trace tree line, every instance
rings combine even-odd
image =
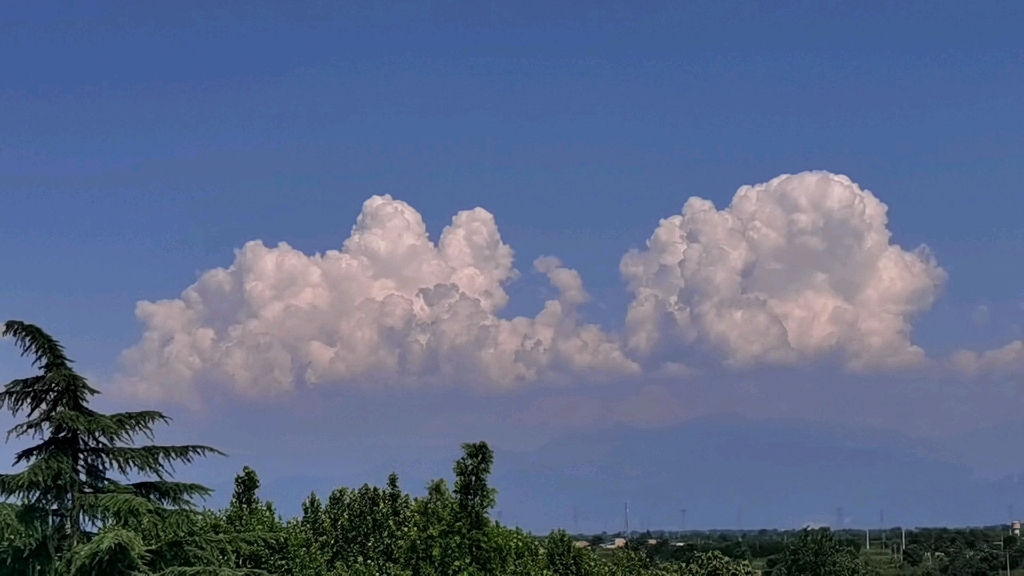
[[[1019,535],[1011,533],[1008,525],[965,528],[918,528],[904,530],[898,527],[870,530],[870,548],[865,546],[865,530],[842,529],[831,533],[837,544],[856,553],[870,573],[911,575],[944,574],[971,576],[1006,575],[1008,570],[1018,576],[1024,573],[1024,546]],[[645,550],[657,560],[685,562],[694,555],[711,552],[718,552],[733,560],[748,560],[765,574],[771,574],[774,567],[795,542],[806,542],[800,539],[804,530],[700,531],[692,530],[685,532],[655,531],[640,535],[640,542],[654,541]],[[620,534],[579,535],[593,544],[608,541]]]
[[[313,492],[303,503],[300,516],[284,520],[271,502],[261,500],[259,475],[247,466],[236,477],[230,504],[219,511],[198,505],[211,491],[203,485],[173,480],[173,467],[222,453],[208,445],[154,445],[154,427],[170,422],[162,412],[151,410],[105,414],[91,408],[90,402],[98,393],[74,368],[62,345],[39,327],[18,321],[5,322],[1,336],[10,337],[39,373],[9,382],[0,393],[0,407],[19,419],[7,437],[35,442],[14,455],[14,473],[0,475],[0,575],[53,576],[227,576],[260,574],[294,576],[750,576],[756,574],[747,545],[666,547],[664,540],[653,546],[643,539],[632,539],[619,549],[597,553],[561,529],[541,538],[491,519],[497,491],[487,483],[495,457],[486,442],[466,443],[453,467],[454,481],[450,487],[444,478],[430,482],[424,495],[413,497],[400,488],[398,476],[391,474],[383,487],[338,488],[322,499]],[[762,571],[778,576],[856,576],[873,572],[853,545],[828,530],[804,530],[772,553]],[[960,575],[952,559],[931,555],[925,566]],[[910,560],[925,557],[908,547],[903,555]]]

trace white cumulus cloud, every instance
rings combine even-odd
[[[780,176],[767,183],[739,188],[728,207],[718,210],[709,200],[693,197],[686,202],[681,214],[662,220],[644,249],[631,251],[621,259],[620,270],[634,296],[625,319],[628,349],[638,357],[670,357],[676,351],[698,347],[714,350],[730,365],[789,364],[836,354],[850,370],[905,367],[921,363],[925,352],[910,341],[911,318],[931,306],[947,276],[924,246],[911,252],[891,243],[885,204],[846,177],[821,171]]]
[[[237,251],[233,265],[207,271],[177,299],[139,303],[135,314],[146,327],[140,343],[122,353],[122,371],[117,383],[122,389],[145,396],[194,402],[200,385],[217,382],[243,394],[264,395],[293,389],[299,381],[311,384],[438,385],[463,384],[492,390],[513,388],[526,382],[584,374],[597,378],[639,373],[639,366],[627,357],[616,339],[595,325],[580,323],[576,310],[587,298],[579,274],[549,256],[534,263],[560,293],[534,318],[501,319],[495,315],[509,302],[502,285],[514,277],[513,250],[502,241],[493,216],[481,208],[459,212],[434,245],[419,213],[407,204],[383,195],[368,199],[342,249],[309,256],[283,243],[273,248],[253,240]]]

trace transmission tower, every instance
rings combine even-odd
[[[629,536],[629,516],[628,499],[624,504],[624,514],[625,534],[628,539]]]

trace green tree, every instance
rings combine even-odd
[[[194,445],[176,446],[136,445],[140,437],[153,441],[153,426],[170,420],[157,410],[103,414],[91,409],[88,403],[99,392],[75,371],[61,344],[38,327],[17,320],[4,323],[2,337],[11,337],[39,374],[9,382],[0,393],[0,408],[25,419],[8,431],[8,438],[28,438],[39,442],[15,453],[14,466],[25,465],[21,472],[0,475],[0,500],[4,501],[0,518],[0,537],[12,546],[0,554],[0,573],[40,576],[62,573],[108,575],[145,573],[168,556],[161,547],[174,539],[169,527],[194,509],[193,498],[207,496],[211,490],[198,484],[170,481],[170,471],[175,463],[191,463],[195,458],[221,453],[211,447]],[[142,532],[147,530],[168,535],[155,542],[144,542]],[[211,543],[191,547],[199,551]]]
[[[406,564],[415,576],[454,576],[494,574],[503,545],[499,537],[508,535],[494,530],[488,513],[495,503],[496,491],[487,484],[493,461],[493,453],[485,442],[463,444],[463,456],[454,464],[455,486],[453,491],[449,491],[447,483],[442,479],[431,482],[428,486],[426,495],[413,501],[411,508],[410,533],[406,550]]]
[[[237,568],[263,570],[277,574],[287,571],[289,551],[283,524],[271,502],[262,502],[259,496],[260,481],[257,472],[246,465],[240,474],[236,475],[234,491],[228,507],[224,513],[224,522],[230,534],[238,536],[247,537],[249,541],[236,545],[233,551],[233,563]]]
[[[987,547],[973,549],[961,548],[950,554],[949,561],[945,568],[944,573],[950,576],[988,576],[1001,572],[1004,566],[1004,556],[997,551]]]
[[[443,478],[428,483],[426,496],[415,498],[412,505],[411,532],[405,557],[408,565],[415,576],[445,576],[457,574],[459,551],[453,528],[456,516],[455,499]]]
[[[603,572],[608,576],[635,576],[661,574],[655,573],[651,574],[654,570],[651,560],[643,551],[633,548],[627,548],[615,552],[608,562]]]
[[[756,573],[748,561],[732,559],[717,551],[705,553],[699,553],[679,571],[679,576],[754,576]]]
[[[596,559],[593,553],[588,550],[577,547],[572,537],[565,530],[554,530],[544,541],[544,554],[547,567],[555,576],[589,576],[595,573],[594,563]]]
[[[302,504],[302,514],[300,518],[289,523],[287,527],[289,534],[289,545],[292,550],[293,563],[291,572],[297,576],[321,576],[330,572],[328,568],[330,558],[329,543],[330,539],[325,522],[323,504],[314,491]]]
[[[507,528],[496,523],[489,526],[489,538],[494,551],[494,560],[491,566],[492,576],[557,576],[545,564],[545,559],[537,540],[531,535],[517,528]]]
[[[468,559],[470,567],[475,570],[485,570],[488,563],[486,533],[491,521],[488,514],[496,502],[496,490],[489,486],[488,479],[493,465],[494,457],[493,452],[485,442],[463,444],[464,455],[454,464],[455,482],[453,491],[456,497],[456,509],[461,529],[462,539],[467,548]]]
[[[346,552],[345,565],[351,567],[362,566],[379,575],[390,576],[396,572],[402,561],[401,555],[407,538],[409,508],[411,504],[398,487],[397,475],[391,474],[388,481],[388,488],[384,489],[366,484],[353,492],[348,492],[343,526],[338,532],[339,540],[343,540]]]
[[[781,556],[774,560],[771,564],[773,576],[864,576],[868,571],[854,549],[841,543],[827,527],[820,529],[804,529],[796,540],[789,544]]]
[[[465,571],[471,574],[490,574],[490,565],[493,560],[489,544],[488,531],[491,521],[488,514],[496,502],[496,490],[489,486],[488,481],[494,459],[494,453],[485,442],[462,444],[464,455],[454,464],[454,472],[456,477],[453,491],[456,497],[455,508],[458,523],[457,536],[464,550]]]

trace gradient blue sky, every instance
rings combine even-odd
[[[543,3],[539,2],[327,3],[297,8],[262,2],[215,9],[200,1],[131,7],[112,2],[12,3],[0,11],[0,219],[2,316],[38,323],[56,335],[101,386],[117,371],[118,353],[138,342],[143,329],[133,314],[136,302],[176,297],[205,270],[231,265],[234,251],[250,240],[285,241],[308,254],[341,247],[368,196],[388,193],[419,210],[434,240],[456,211],[481,206],[493,214],[523,276],[506,287],[511,300],[500,316],[535,315],[552,292],[529,263],[551,253],[579,272],[592,299],[583,309],[588,320],[620,331],[631,296],[619,272],[619,260],[695,194],[725,208],[739,187],[810,169],[844,174],[887,204],[893,242],[910,249],[926,243],[949,275],[935,304],[914,322],[913,340],[937,359],[958,348],[993,349],[1021,337],[1024,317],[1024,122],[1024,55],[1022,2],[829,2]],[[529,449],[573,426],[543,419],[545,401],[618,402],[637,394],[645,381],[553,392],[542,387],[499,396],[451,390],[301,392],[261,402],[225,396],[197,411],[166,403],[182,429],[170,434],[222,445],[236,456],[202,470],[209,479],[255,461],[272,477],[303,471],[353,482],[395,454],[413,454],[423,446],[452,447],[480,436],[510,449]],[[813,365],[657,384],[694,416],[736,411],[753,418],[800,418],[940,437],[1019,420],[1024,398],[1015,377],[981,384],[954,376],[849,375],[830,365]],[[0,375],[5,381],[25,372],[9,346],[0,352]],[[330,464],[316,456],[330,448]]]

